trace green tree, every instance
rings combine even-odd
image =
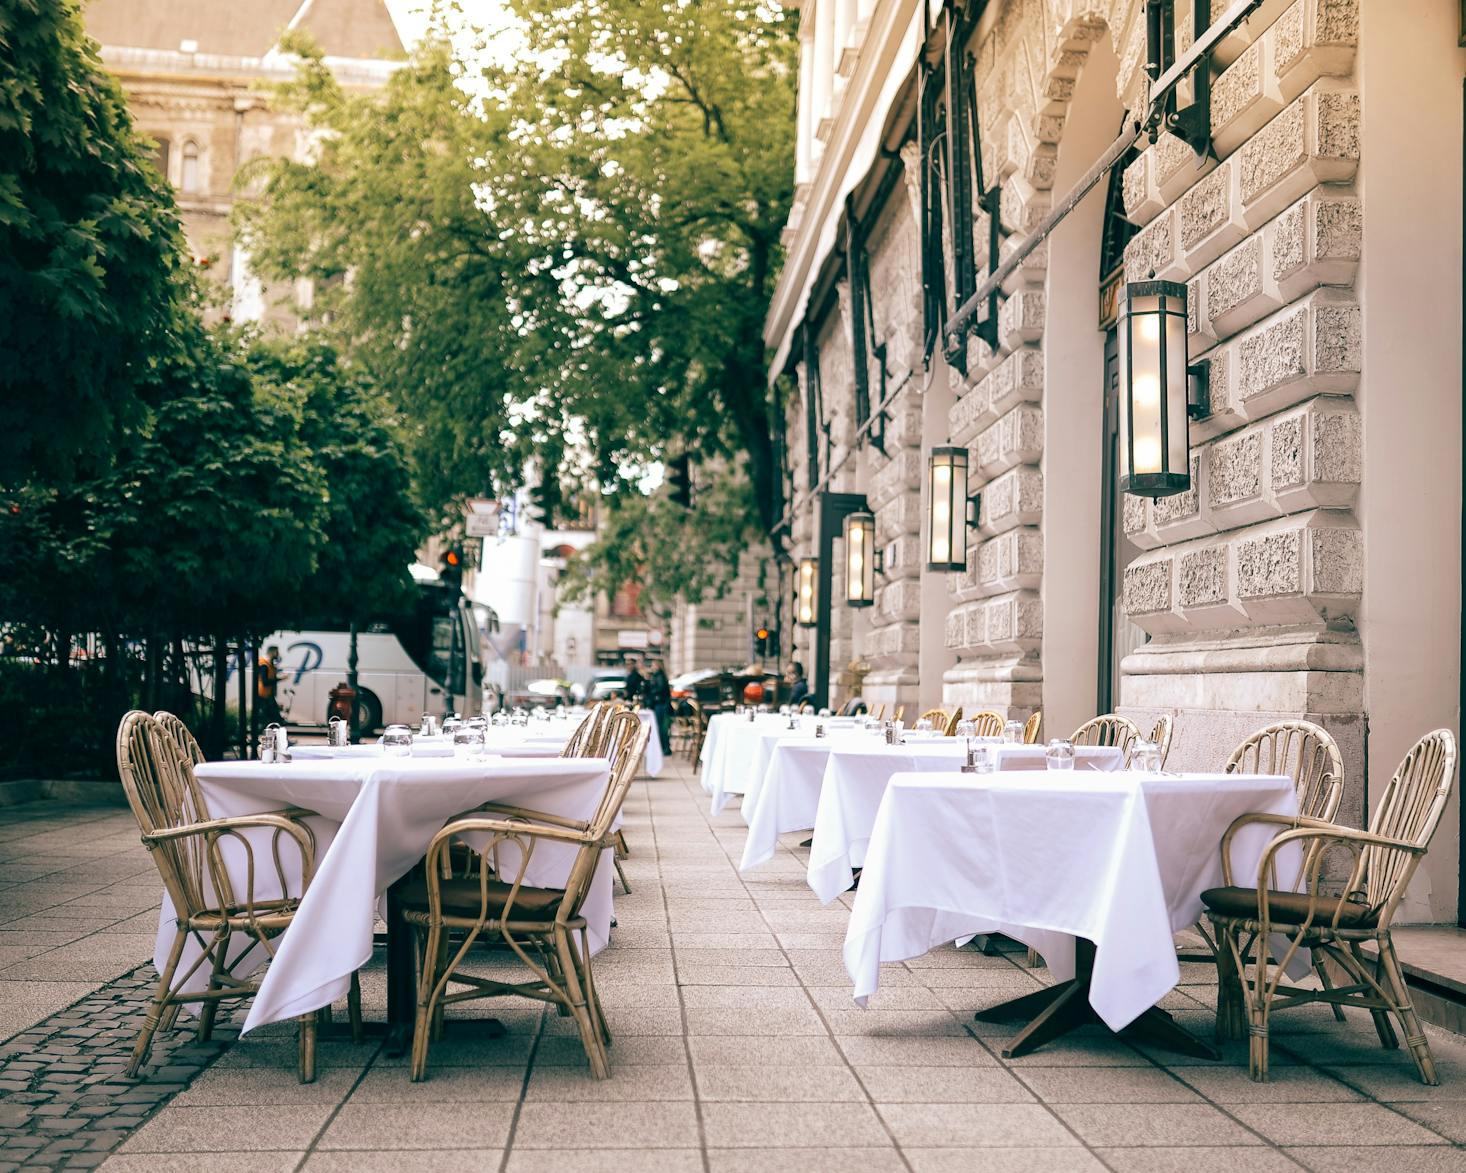
[[[273,278],[313,277],[327,286],[321,316],[369,369],[409,423],[417,480],[425,502],[448,516],[462,497],[514,487],[530,457],[552,479],[594,487],[611,511],[632,511],[609,525],[594,562],[608,576],[631,566],[632,518],[657,517],[656,531],[675,540],[641,550],[660,562],[658,581],[698,588],[673,550],[720,540],[729,526],[706,528],[707,510],[672,512],[642,491],[648,469],[671,454],[694,452],[718,490],[707,496],[735,510],[732,538],[708,562],[722,568],[735,546],[774,523],[782,509],[776,444],[781,408],[767,389],[761,327],[781,259],[779,236],[790,209],[795,98],[793,24],[775,4],[738,0],[645,4],[632,0],[513,0],[527,45],[513,66],[478,72],[454,59],[444,40],[426,43],[380,95],[345,95],[309,52],[297,80],[278,95],[327,135],[311,163],[262,162],[252,176],[258,196],[241,217],[256,263]]]
[[[77,0],[6,0],[0,7],[0,471],[0,486],[14,486],[34,469],[44,468],[49,478],[92,474],[105,465],[118,426],[137,420],[153,362],[172,345],[188,284],[180,278],[185,253],[171,196],[150,161],[147,144],[133,131],[120,88],[97,60],[94,44],[85,37]]]

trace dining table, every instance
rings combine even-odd
[[[393,905],[393,887],[408,877],[445,821],[490,802],[504,802],[576,820],[590,820],[610,783],[610,763],[603,758],[443,754],[429,751],[430,738],[406,755],[389,754],[381,747],[345,747],[325,754],[294,752],[289,762],[227,761],[201,763],[193,768],[211,817],[222,818],[292,807],[316,812],[305,819],[316,839],[315,871],[251,1004],[243,1031],[326,1007],[346,993],[351,975],[371,958],[379,914],[387,922],[388,1028],[410,1031],[415,1006],[414,951],[410,932]],[[592,953],[607,945],[612,921],[612,859],[602,854],[583,908]],[[546,840],[536,845],[524,882],[537,887],[560,887],[568,876],[577,847]],[[302,861],[284,852],[284,891],[271,867],[254,871],[257,899],[300,894]],[[161,963],[174,936],[174,912],[165,893],[154,958]],[[248,945],[257,956],[242,958],[233,972],[245,977],[268,959],[262,946]],[[243,890],[242,852],[225,861],[237,890]],[[501,866],[513,868],[519,863],[513,844],[500,844]],[[193,975],[191,983],[202,988],[207,975]],[[192,959],[185,955],[179,972],[187,971]],[[255,854],[269,850],[264,839]]]
[[[876,817],[891,779],[902,772],[960,772],[967,753],[962,738],[923,740],[909,737],[903,745],[886,745],[874,739],[832,747],[815,798],[807,876],[808,884],[823,903],[829,904],[854,884],[856,871],[863,866]],[[1027,775],[1047,771],[1045,746],[1020,743],[997,744],[998,768]],[[1073,773],[1079,776],[1119,770],[1125,762],[1122,749],[1110,746],[1074,746]],[[795,774],[791,789],[799,798],[781,800],[782,810],[803,816],[811,793],[801,789]],[[767,844],[767,829],[761,826],[758,843]],[[746,847],[745,864],[753,866]]]
[[[1202,891],[1222,883],[1219,843],[1234,819],[1252,811],[1296,818],[1298,810],[1293,779],[1280,775],[1005,770],[982,775],[947,772],[897,774],[889,780],[875,818],[842,952],[857,1005],[864,1006],[880,985],[880,965],[920,956],[934,947],[976,935],[1001,933],[1037,949],[1058,982],[977,1013],[978,1020],[1025,1023],[1004,1049],[1004,1056],[1019,1056],[1085,1023],[1100,1022],[1113,1031],[1129,1029],[1166,1048],[1213,1059],[1217,1052],[1182,1029],[1158,1004],[1181,977],[1173,935],[1200,919]],[[1252,874],[1276,826],[1244,827],[1231,843],[1232,865],[1238,875]],[[1280,875],[1297,870],[1297,859],[1280,858]]]

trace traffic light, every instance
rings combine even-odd
[[[443,553],[440,563],[440,579],[443,585],[455,595],[461,591],[464,563],[464,554],[461,546],[451,546]]]
[[[559,482],[546,478],[530,489],[531,519],[537,521],[547,530],[555,528],[555,516],[561,509],[562,500]]]
[[[778,635],[776,631],[768,627],[761,626],[754,631],[754,657],[761,660],[778,657]]]
[[[692,490],[691,455],[684,453],[669,460],[667,466],[667,478],[670,488],[670,500],[684,508],[692,508]]]

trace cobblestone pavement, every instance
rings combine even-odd
[[[848,904],[821,908],[804,883],[800,835],[787,836],[780,856],[746,878],[735,870],[745,830],[735,809],[711,820],[694,776],[678,762],[657,782],[637,785],[627,806],[631,895],[618,897],[614,944],[597,959],[597,978],[616,1039],[611,1081],[591,1081],[568,1021],[525,1002],[487,1008],[509,1028],[497,1041],[450,1016],[447,1038],[433,1048],[429,1080],[415,1086],[377,1043],[322,1042],[320,1078],[307,1088],[295,1083],[293,1028],[285,1025],[200,1048],[182,1031],[161,1045],[148,1079],[133,1085],[116,1074],[139,1013],[142,969],[0,1046],[0,1122],[13,1130],[0,1144],[1,1170],[62,1139],[78,1141],[71,1165],[101,1164],[108,1173],[489,1168],[508,1173],[602,1169],[744,1171],[1124,1170],[1424,1170],[1466,1170],[1466,1042],[1432,1032],[1444,1086],[1420,1086],[1406,1053],[1380,1049],[1368,1018],[1336,1024],[1322,1006],[1287,1013],[1276,1019],[1272,1083],[1249,1082],[1243,1044],[1230,1045],[1222,1063],[1180,1059],[1088,1029],[1013,1062],[999,1056],[1006,1028],[974,1023],[971,1012],[1044,981],[1016,955],[990,956],[949,947],[887,970],[870,1010],[855,1009],[840,956]],[[1194,1032],[1209,1033],[1215,993],[1208,966],[1190,965],[1165,1004]],[[122,836],[93,813],[52,811],[42,834],[82,856],[90,835]],[[362,978],[368,1015],[385,1001],[380,965]],[[139,885],[134,911],[145,920],[158,894]],[[27,840],[7,835],[5,860]],[[0,918],[9,918],[9,889],[0,892]]]

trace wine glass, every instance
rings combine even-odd
[[[387,726],[383,733],[381,741],[387,756],[402,757],[410,756],[413,736],[409,727],[403,724],[392,724]]]
[[[1056,738],[1049,741],[1045,750],[1045,762],[1047,770],[1073,770],[1075,763],[1075,748],[1070,740]]]

